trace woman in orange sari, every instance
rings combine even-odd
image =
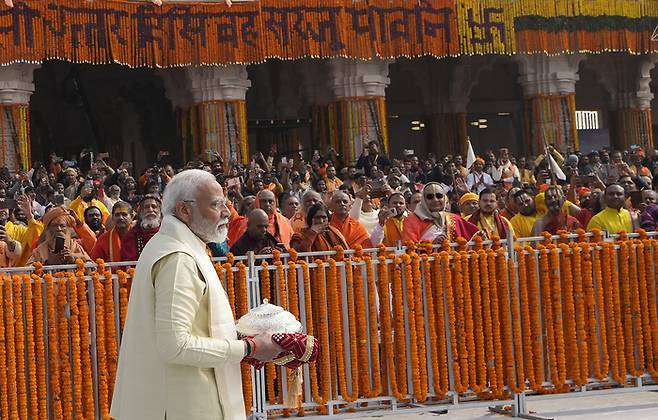
[[[301,233],[295,233],[290,242],[290,247],[300,252],[306,252],[329,251],[333,250],[335,246],[340,246],[344,249],[348,249],[347,242],[341,232],[337,229],[329,224],[329,213],[326,207],[321,202],[310,207],[307,212],[306,219],[308,227],[304,228]]]
[[[478,227],[455,214],[445,211],[448,200],[447,191],[438,183],[432,182],[425,185],[422,199],[413,212],[404,220],[403,235],[403,241],[417,242],[422,241],[430,241],[441,244],[446,239],[450,242],[455,242],[459,236],[469,240],[478,232]]]

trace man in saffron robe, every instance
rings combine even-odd
[[[485,232],[489,238],[496,236],[502,239],[506,239],[511,235],[513,238],[514,232],[508,220],[499,213],[497,206],[497,199],[495,191],[490,188],[486,188],[479,193],[479,209],[466,219],[478,227],[480,231]]]
[[[533,227],[532,236],[539,236],[545,231],[555,235],[560,231],[565,231],[572,232],[581,227],[581,223],[567,212],[569,211],[563,209],[565,200],[564,195],[560,187],[552,185],[544,192],[545,203],[547,208],[547,213],[543,216],[537,219]]]
[[[108,231],[100,235],[90,255],[93,260],[102,259],[106,262],[119,262],[121,253],[121,240],[130,229],[132,224],[132,209],[129,203],[123,201],[119,201],[112,207],[112,219],[114,226]]]
[[[243,223],[246,223],[247,216],[255,207],[256,196],[247,196],[242,199],[237,213],[232,206],[228,207],[231,214],[229,224],[228,239],[227,239],[229,248],[240,238],[240,230]]]
[[[307,227],[306,221],[306,217],[309,209],[313,206],[317,204],[322,202],[322,198],[319,193],[313,190],[307,190],[302,197],[302,203],[301,207],[290,220],[293,230],[297,233],[301,233],[303,229]]]
[[[255,208],[259,208],[263,210],[267,213],[269,221],[268,232],[273,236],[288,250],[290,246],[290,240],[294,232],[288,219],[279,212],[277,208],[276,197],[272,191],[266,189],[261,191],[256,195]],[[245,219],[237,228],[235,233],[238,240],[247,231],[247,220]]]
[[[404,221],[407,215],[406,202],[402,193],[393,193],[388,199],[387,207],[379,210],[379,222],[374,229],[371,235],[371,241],[374,247],[382,243],[387,247],[392,247],[397,245],[398,241],[402,241],[402,236]]]
[[[159,230],[162,219],[161,208],[161,201],[159,197],[154,195],[146,195],[139,204],[139,215],[137,224],[126,233],[122,239],[120,258],[121,261],[136,261],[147,243]]]
[[[370,236],[365,228],[361,223],[349,216],[349,212],[351,208],[351,198],[345,193],[341,191],[337,191],[332,195],[331,202],[331,209],[333,213],[330,220],[330,224],[341,232],[350,248],[354,248],[356,245],[360,245],[364,248],[368,248],[372,247]]]
[[[455,214],[450,213],[445,210],[448,201],[447,192],[439,183],[431,182],[425,185],[422,193],[423,197],[414,210],[405,220],[403,228],[403,241],[419,242],[428,240],[437,243],[441,243],[446,239],[453,243],[459,236],[469,240],[478,232],[478,228],[474,225]]]

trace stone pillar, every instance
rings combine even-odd
[[[197,149],[202,155],[207,150],[217,151],[226,163],[231,161],[247,163],[249,159],[246,106],[246,93],[251,84],[246,73],[246,66],[240,65],[229,65],[225,66],[201,67],[190,67],[185,69],[193,102],[193,106],[190,112],[191,132],[198,133],[198,137],[195,141],[197,145]]]
[[[388,75],[389,60],[372,59],[367,61],[350,60],[339,58],[329,60],[329,85],[335,100],[330,109],[331,126],[335,127],[330,135],[334,148],[343,155],[345,162],[349,162],[358,159],[365,145],[370,141],[377,140],[381,145],[383,151],[387,153],[389,148],[388,141],[387,116],[385,96],[385,90],[390,82]]]
[[[1,143],[0,156],[0,165],[5,166],[12,172],[21,169],[28,170],[31,166],[31,153],[29,119],[29,103],[30,97],[34,91],[33,71],[40,66],[33,64],[13,64],[5,67],[0,67],[0,139]]]
[[[598,56],[591,59],[591,66],[595,67],[602,83],[610,95],[610,102],[609,106],[611,111],[610,132],[613,147],[619,150],[627,150],[632,145],[637,145],[646,149],[654,149],[651,104],[653,94],[650,87],[651,77],[650,73],[658,59],[658,55],[654,54],[647,56],[615,55]]]
[[[522,87],[524,98],[524,152],[531,154],[541,153],[545,144],[552,145],[563,151],[570,147],[574,151],[579,149],[575,118],[576,105],[575,98],[575,85],[579,78],[578,73],[578,66],[585,56],[577,54],[550,56],[542,54],[526,54],[513,57],[519,64],[519,82]]]
[[[171,102],[176,120],[178,136],[181,143],[182,156],[184,162],[195,159],[200,155],[199,144],[198,140],[199,136],[192,121],[194,121],[194,103],[185,70],[180,68],[171,68],[169,69],[161,69],[159,72],[164,84],[166,96]]]

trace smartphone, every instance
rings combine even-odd
[[[230,187],[234,185],[239,185],[240,183],[240,178],[238,177],[231,177],[233,178],[228,178],[227,183],[227,187]]]
[[[97,159],[105,159],[109,158],[109,153],[107,152],[102,152],[97,155]]]
[[[62,194],[55,194],[55,200],[54,204],[57,205],[64,205],[65,203],[65,196]]]
[[[65,238],[60,236],[56,236],[55,239],[54,253],[60,253],[63,251],[64,247]]]

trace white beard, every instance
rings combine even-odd
[[[200,214],[196,213],[193,220],[188,226],[190,230],[206,243],[222,243],[226,240],[228,233],[228,219],[221,220],[219,224],[214,226],[210,224],[200,216]]]
[[[147,230],[155,228],[160,226],[161,222],[160,218],[156,216],[149,216],[151,217],[146,217],[140,221],[140,224],[141,228]]]

